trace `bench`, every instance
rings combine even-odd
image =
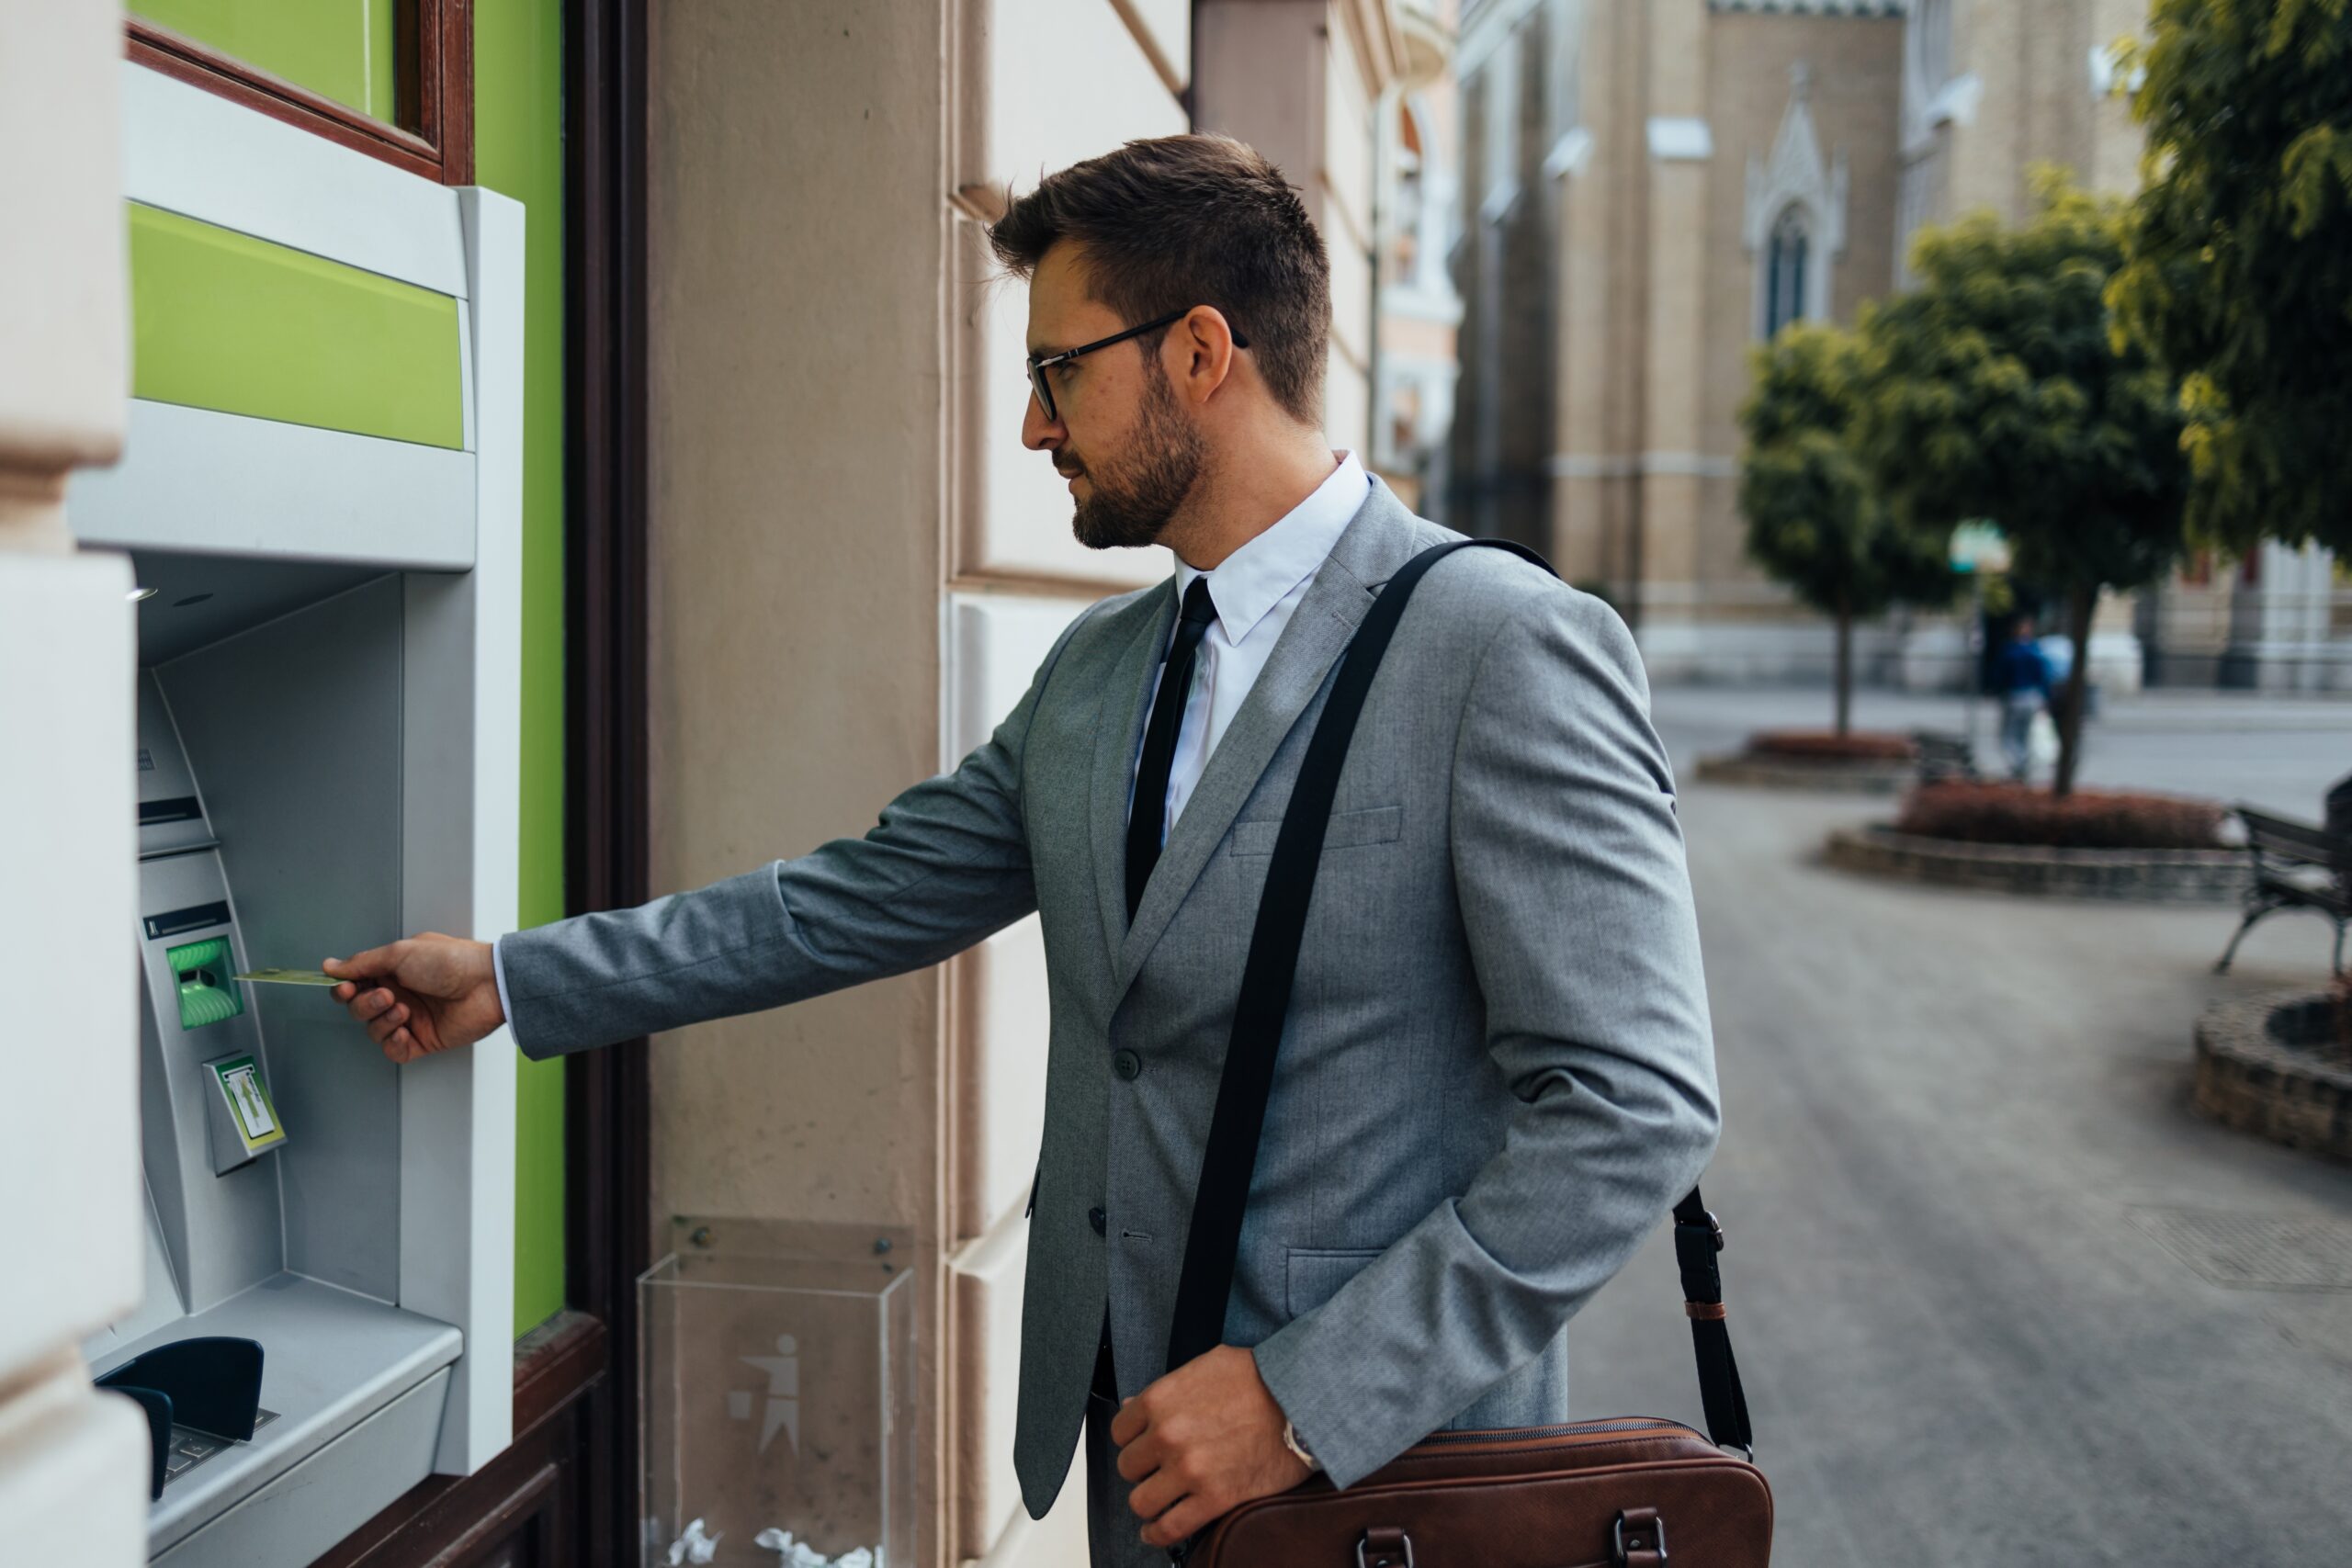
[[[2307,908],[2331,919],[2335,931],[2332,972],[2341,976],[2346,926],[2352,919],[2352,836],[2329,832],[2326,829],[2240,806],[2233,809],[2245,825],[2253,872],[2243,920],[2215,967],[2215,974],[2226,973],[2238,943],[2249,929],[2267,914],[2286,908]]]
[[[1921,783],[1933,783],[1947,780],[1975,780],[1978,776],[1970,739],[1958,733],[1927,729],[1913,729],[1908,734],[1916,748],[1918,778]]]

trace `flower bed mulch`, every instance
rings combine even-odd
[[[1875,731],[1769,730],[1754,733],[1739,752],[1700,758],[1696,776],[1708,782],[1785,789],[1893,795],[1917,781],[1917,747],[1906,735]]]
[[[1942,782],[1913,790],[1892,828],[1902,835],[1979,844],[2099,850],[2211,850],[2224,847],[2220,832],[2227,812],[2220,803],[2203,799],[2133,792],[2075,791],[2062,798],[2035,786],[2000,783]]]
[[[1815,761],[1829,762],[1878,761],[1907,762],[1917,758],[1917,744],[1906,735],[1877,731],[1849,731],[1842,735],[1833,731],[1786,729],[1756,732],[1747,743],[1749,755],[1798,761]]]

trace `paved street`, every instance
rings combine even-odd
[[[2086,1563],[2342,1568],[2352,1551],[2352,1172],[2197,1120],[2188,1111],[2191,1021],[2211,997],[2324,980],[2329,931],[2312,915],[2274,916],[2247,939],[2230,977],[2210,975],[2235,912],[2014,900],[1860,880],[1815,863],[1814,848],[1830,826],[1886,814],[1885,803],[1696,784],[1692,761],[1757,726],[1826,722],[1827,694],[1661,689],[1654,708],[1674,755],[1702,928],[1728,1126],[1705,1190],[1733,1238],[1724,1258],[1735,1341],[1780,1519],[1775,1561],[1797,1568]],[[2324,784],[2352,769],[2352,704],[2199,693],[2114,705],[2091,741],[2086,779],[2253,798],[2311,818]],[[1654,1414],[1698,1422],[1699,1400],[1664,1231],[1572,1330],[1577,1414]],[[2233,1288],[2191,1267],[2196,1237],[2297,1219],[2324,1224],[2337,1289]],[[1863,694],[1860,724],[1956,723],[1959,701]],[[2310,1267],[2310,1254],[2244,1252],[2237,1256],[2272,1277]]]

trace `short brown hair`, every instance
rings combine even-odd
[[[1320,424],[1330,316],[1329,260],[1324,244],[1301,198],[1276,166],[1249,146],[1221,134],[1185,134],[1135,141],[1045,177],[1035,190],[1016,199],[989,231],[995,255],[1013,275],[1029,278],[1057,241],[1073,241],[1087,257],[1091,295],[1132,324],[1204,303],[1217,308],[1249,344],[1271,394],[1286,412],[1307,424]],[[1148,350],[1165,334],[1145,335]]]

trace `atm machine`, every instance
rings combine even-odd
[[[137,731],[139,906],[122,983],[139,987],[147,1268],[144,1300],[85,1348],[95,1376],[141,1401],[156,1436],[149,1550],[171,1568],[299,1568],[429,1475],[477,1470],[511,1438],[514,1054],[502,1033],[468,1051],[396,1067],[324,989],[238,981],[251,968],[304,969],[424,928],[491,938],[514,924],[518,804],[523,225],[520,207],[490,192],[445,189],[133,65],[125,68],[134,312],[204,307],[187,276],[284,282],[276,375],[254,395],[198,354],[180,381],[139,373],[123,463],[74,482],[68,512],[82,547],[128,551],[139,586]],[[286,384],[347,389],[375,342],[395,355],[415,398],[454,400],[446,438],[385,434],[368,398],[287,401]],[[219,321],[134,321],[140,353],[187,355]],[[140,272],[189,254],[206,264],[155,282]]]

